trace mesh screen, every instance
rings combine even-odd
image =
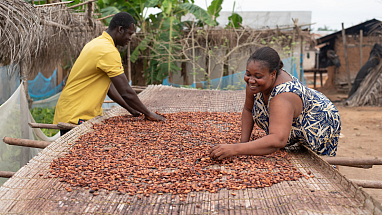
[[[305,174],[312,173],[313,178],[300,178],[295,181],[284,181],[268,187],[258,188],[248,188],[235,191],[236,195],[232,195],[230,190],[222,189],[215,193],[205,192],[192,192],[187,194],[184,201],[180,201],[179,197],[172,198],[171,193],[153,194],[139,198],[136,196],[122,195],[117,191],[108,192],[100,190],[99,195],[95,196],[84,188],[76,187],[70,192],[65,189],[68,185],[57,178],[41,177],[40,174],[48,175],[52,161],[59,157],[63,157],[69,152],[81,135],[91,132],[94,123],[102,124],[106,118],[128,114],[123,108],[118,107],[111,110],[102,117],[97,117],[75,128],[57,140],[41,152],[19,171],[0,188],[0,212],[5,213],[93,213],[118,214],[259,214],[381,214],[381,204],[361,190],[356,187],[337,171],[310,150],[302,146],[295,146],[287,148],[291,162],[301,172]],[[161,86],[150,86],[139,95],[143,103],[151,110],[166,113],[173,113],[183,111],[235,112],[241,112],[245,96],[243,91],[231,91],[197,90],[183,89]]]

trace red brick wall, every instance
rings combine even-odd
[[[366,63],[369,57],[372,48],[376,41],[376,38],[372,37],[363,37],[363,46],[362,50],[363,54],[363,63],[364,64],[360,65],[360,46],[359,48],[360,41],[358,36],[356,37],[348,37],[346,38],[348,46],[347,50],[348,56],[349,67],[351,80],[353,81],[361,67]],[[341,65],[338,71],[337,79],[337,83],[340,82],[347,82],[347,73],[345,55],[342,36],[335,40],[335,50],[340,59]]]

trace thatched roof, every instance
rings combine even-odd
[[[88,41],[101,34],[104,27],[102,23],[86,16],[79,16],[74,13],[64,5],[59,5],[47,7],[35,7],[28,3],[22,0],[2,0],[0,4],[0,64],[4,65],[22,63],[28,65],[29,73],[37,71],[48,61],[58,61],[64,58],[71,59],[75,59],[79,54],[82,48]]]
[[[354,94],[345,101],[345,105],[350,106],[382,106],[382,64],[381,62],[378,66],[374,67],[371,71],[364,79],[361,83],[360,86]]]

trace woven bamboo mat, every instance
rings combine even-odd
[[[302,146],[296,146],[288,148],[292,163],[305,175],[309,170],[315,177],[307,179],[303,177],[296,181],[285,181],[268,187],[235,191],[236,196],[230,195],[230,191],[223,189],[217,193],[201,192],[189,193],[185,201],[180,201],[178,197],[172,199],[170,194],[159,195],[155,194],[139,199],[135,196],[120,195],[116,191],[108,194],[102,190],[98,196],[94,196],[84,189],[76,187],[72,192],[67,192],[58,178],[43,178],[38,175],[42,173],[48,173],[50,164],[54,158],[64,156],[77,139],[82,135],[92,131],[92,123],[101,123],[104,119],[128,113],[121,108],[114,108],[106,113],[103,117],[97,117],[72,130],[46,148],[21,169],[0,188],[0,214],[48,214],[52,213],[63,214],[75,214],[79,213],[102,214],[382,214],[381,204],[353,184],[327,163],[308,149]],[[142,101],[150,110],[166,113],[189,111],[241,112],[243,107],[245,91],[222,91],[181,89],[163,86],[150,86],[139,95]],[[194,193],[196,197],[189,197]]]

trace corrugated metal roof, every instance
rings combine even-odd
[[[379,29],[377,28],[381,29],[381,25],[377,25],[382,23],[380,21],[376,19],[373,19],[345,29],[345,33],[346,35],[350,35],[359,34],[360,30],[363,30],[363,34],[364,36],[368,36],[374,30]],[[342,34],[342,30],[341,30],[331,34],[327,35],[323,37],[317,39],[317,44],[327,43],[328,42],[334,39],[339,35]]]

